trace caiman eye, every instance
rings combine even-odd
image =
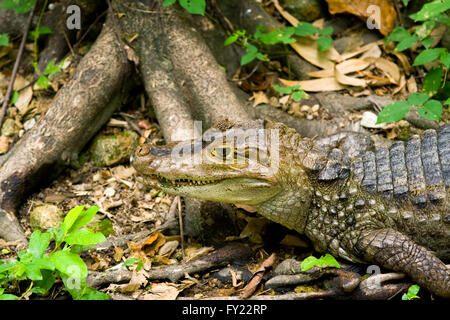
[[[146,156],[150,151],[150,147],[146,144],[142,145],[139,145],[136,150],[136,155],[141,156]]]
[[[233,155],[232,151],[230,147],[222,147],[224,148],[219,147],[218,148],[214,148],[211,152],[212,156],[220,160],[224,160],[228,159]]]

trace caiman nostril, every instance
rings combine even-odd
[[[136,150],[136,154],[139,156],[145,156],[149,153],[150,149],[149,146],[144,144],[145,145],[142,145],[138,146]]]

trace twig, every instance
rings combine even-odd
[[[275,261],[276,256],[273,252],[261,265],[255,273],[254,275],[247,285],[246,285],[241,293],[240,297],[244,299],[249,298],[255,292],[257,287],[261,281],[265,271],[273,265]]]
[[[399,23],[403,28],[404,24],[403,20],[398,4],[398,0],[394,0],[393,3],[394,1],[394,5],[399,21]]]
[[[185,259],[184,246],[184,234],[182,218],[182,211],[181,200],[180,196],[177,196],[176,199],[178,204],[178,208],[179,226],[180,230],[181,246],[183,260]],[[174,200],[175,202],[175,199]]]
[[[32,20],[36,6],[37,0],[31,9],[28,17],[27,22],[22,39],[20,45],[18,53],[13,69],[11,77],[3,103],[2,107],[0,111],[0,127],[2,126],[3,120],[6,113],[6,110],[9,102],[17,73],[20,61],[22,57],[29,30],[31,25]]]

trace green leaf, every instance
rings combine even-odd
[[[435,94],[439,89],[441,82],[443,69],[440,65],[439,67],[433,69],[428,72],[425,77],[423,81],[423,86],[422,90],[427,93],[431,95]]]
[[[49,229],[48,231],[52,236],[56,243],[61,243],[63,240],[65,234],[63,230],[61,225],[60,227],[54,228]]]
[[[36,280],[32,289],[32,292],[36,294],[43,295],[49,291],[47,290],[50,290],[54,283],[56,279],[55,275],[53,275],[52,271],[48,270],[41,270],[42,275],[44,279],[37,281]]]
[[[427,101],[423,106],[417,110],[420,115],[425,118],[431,120],[440,120],[442,115],[443,108],[441,103],[439,101],[435,100],[431,100]]]
[[[137,263],[137,266],[136,271],[138,271],[143,267],[143,263],[142,259],[138,258],[131,258],[127,260],[122,264],[127,267],[128,267],[133,265]]]
[[[33,263],[25,263],[25,273],[29,279],[34,281],[41,280],[43,279],[39,266],[38,266]]]
[[[163,5],[165,7],[173,5],[176,1],[177,0],[164,0]]]
[[[396,52],[400,52],[405,50],[413,46],[418,41],[418,37],[415,35],[408,35],[408,36],[402,39],[397,45],[395,50]]]
[[[293,100],[297,102],[306,97],[306,92],[302,90],[303,91],[297,91],[292,94],[292,96]]]
[[[273,85],[274,90],[275,90],[281,93],[285,94],[289,94],[293,91],[293,87],[281,87],[277,85]]]
[[[38,79],[36,83],[38,86],[44,89],[47,89],[49,84],[49,81],[47,77],[42,75],[41,75]]]
[[[17,101],[19,97],[19,92],[16,90],[14,90],[11,97],[10,102],[11,105],[14,105]]]
[[[405,7],[407,6],[410,0],[403,0],[403,3]]]
[[[0,46],[8,46],[9,44],[9,38],[8,34],[4,33],[6,34],[0,34]]]
[[[295,39],[291,38],[295,31],[295,29],[291,27],[288,27],[282,30],[276,30],[269,32],[266,33],[260,32],[265,30],[265,28],[261,28],[264,26],[259,26],[256,31],[254,35],[255,39],[259,39],[262,42],[267,45],[273,45],[279,43],[281,43],[286,44],[295,42]]]
[[[79,298],[76,299],[78,300],[108,300],[112,298],[107,294],[92,288],[88,287],[87,289],[86,287],[85,293]]]
[[[249,44],[246,48],[246,54],[244,54],[241,58],[241,65],[244,65],[249,63],[255,59],[258,52],[258,49],[254,46]]]
[[[421,40],[422,45],[427,49],[430,47],[434,40],[434,38],[430,36],[427,36],[427,37]]]
[[[384,107],[378,115],[377,122],[376,121],[377,124],[387,122],[395,122],[400,120],[407,114],[411,107],[411,106],[408,102],[402,101],[397,101]]]
[[[329,26],[323,29],[319,29],[319,34],[322,35],[330,35],[332,34],[334,30],[332,26]]]
[[[18,300],[18,297],[14,295],[10,294],[0,294],[0,300]]]
[[[313,267],[314,266],[318,264],[319,260],[313,256],[311,256],[304,259],[301,264],[301,269],[302,271],[306,271]]]
[[[401,27],[396,27],[391,33],[385,40],[385,42],[393,41],[395,42],[399,42],[406,38],[411,36],[409,32],[405,29]]]
[[[443,12],[444,12],[449,9],[450,9],[450,1],[435,0],[424,5],[421,10],[409,16],[415,21],[422,21],[429,20]]]
[[[320,30],[310,23],[306,22],[299,22],[297,26],[296,25],[294,34],[297,36],[303,36],[301,37],[309,36],[315,34],[319,32],[319,31]]]
[[[231,35],[225,40],[224,45],[225,46],[227,46],[237,41],[239,37],[239,35],[235,33],[234,33]]]
[[[425,39],[425,38],[429,37],[434,28],[435,24],[435,21],[425,21],[424,23],[416,28],[415,33],[419,38],[421,40]]]
[[[411,300],[420,298],[421,297],[417,296],[418,293],[420,289],[421,288],[417,285],[414,285],[410,286],[407,293],[403,294],[402,299],[403,300]]]
[[[450,69],[450,54],[449,52],[445,52],[443,53],[442,53],[440,57],[440,61],[444,64],[444,67],[445,65],[447,69]]]
[[[332,38],[331,38],[327,36],[321,36],[317,39],[317,44],[320,52],[321,51],[325,51],[329,49],[332,46],[333,42]]]
[[[88,273],[86,265],[82,259],[77,255],[68,251],[56,251],[50,258],[54,264],[56,269],[64,275],[70,277],[77,279],[85,279]]]
[[[444,105],[450,105],[450,98],[448,98],[444,103]]]
[[[39,267],[40,269],[44,269],[53,271],[55,268],[55,266],[52,260],[48,257],[42,257],[44,258],[35,259],[34,258],[33,263]]]
[[[0,8],[7,9],[5,10],[15,9],[17,13],[25,13],[29,11],[33,6],[35,2],[35,0],[3,0],[0,4]]]
[[[72,245],[76,244],[81,245],[85,245],[96,244],[105,241],[106,239],[102,233],[100,232],[94,233],[84,228],[85,229],[76,230],[72,232],[65,238],[65,242]]]
[[[197,14],[204,15],[206,6],[206,1],[204,0],[179,0],[180,5],[192,14]]]
[[[49,233],[43,233],[39,230],[35,230],[32,234],[30,238],[29,245],[29,250],[32,256],[36,258],[40,258],[42,257],[50,242],[51,238],[51,234]]]
[[[321,260],[323,265],[332,266],[337,267],[335,268],[340,268],[340,266],[336,259],[331,255],[330,254],[326,254],[326,255],[320,258],[319,260]]]
[[[56,59],[52,59],[47,65],[44,71],[45,76],[46,75],[49,75],[61,70],[61,66],[60,65],[56,65],[54,64],[55,60]]]
[[[429,95],[422,93],[411,93],[408,98],[408,102],[412,105],[419,106],[426,102],[430,97],[429,96]]]
[[[71,228],[72,226],[78,218],[83,210],[85,206],[86,205],[81,205],[70,210],[67,214],[61,226],[64,233],[65,234],[67,234]]]
[[[86,210],[81,212],[71,227],[70,226],[69,232],[76,230],[86,225],[93,219],[95,215],[100,209],[99,207],[95,206],[91,206]]]
[[[16,262],[11,262],[13,263],[9,263],[0,265],[0,274],[4,272],[10,271],[11,270],[15,268],[16,266]]]
[[[50,28],[46,26],[40,26],[39,28],[30,32],[29,38],[33,40],[34,40],[38,39],[40,35],[47,34],[51,34],[52,32]]]
[[[439,58],[439,56],[446,50],[443,48],[434,48],[432,49],[427,49],[423,51],[416,57],[414,61],[413,66],[417,66],[425,64],[433,61]]]
[[[61,278],[64,284],[65,289],[71,294],[74,300],[77,300],[84,295],[88,288],[86,282],[86,278],[80,278],[76,276],[73,276],[61,275]]]

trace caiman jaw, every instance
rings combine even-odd
[[[198,180],[188,178],[180,179],[173,179],[157,174],[149,174],[145,176],[145,178],[147,183],[164,188],[165,187],[173,187],[175,188],[185,186],[200,186],[213,184],[222,181],[223,179]]]

